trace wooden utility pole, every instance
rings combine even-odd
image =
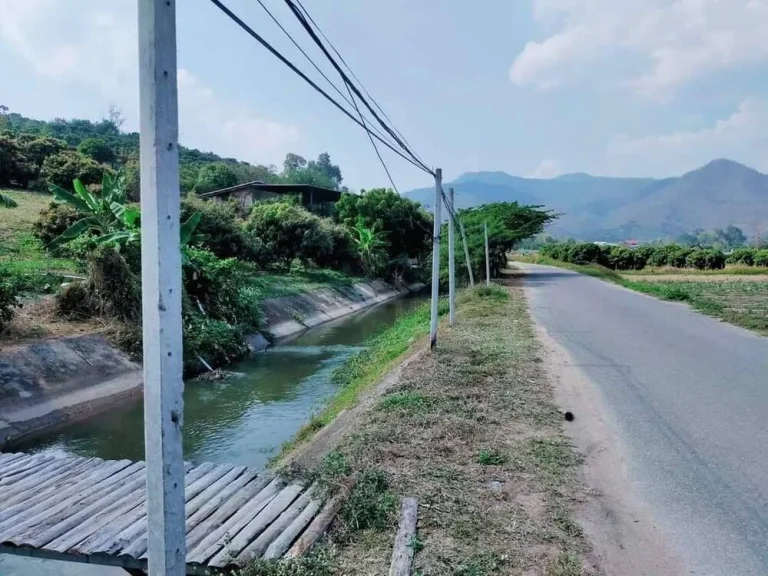
[[[455,273],[455,258],[454,247],[455,241],[454,237],[455,233],[454,202],[454,188],[449,188],[449,207],[448,211],[449,215],[448,230],[449,278],[449,317],[451,326],[455,325],[456,319],[456,315],[455,286],[456,282]]]
[[[180,226],[180,194],[178,160],[178,119],[175,0],[138,0],[140,107],[140,149],[141,193],[144,416],[146,464],[148,570],[149,576],[183,576],[185,572],[185,492],[182,444],[182,427],[183,411]]]
[[[489,256],[488,235],[487,222],[484,222],[484,232],[485,254],[486,278],[486,286],[490,286],[490,269]]]
[[[438,316],[439,283],[440,267],[440,245],[441,223],[442,185],[442,170],[439,168],[435,168],[435,190],[434,213],[433,236],[433,255],[432,278],[431,303],[430,344],[430,351],[435,348],[437,340]]]

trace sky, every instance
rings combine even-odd
[[[353,70],[428,166],[442,168],[446,181],[468,171],[501,170],[515,175],[546,178],[579,171],[597,175],[666,177],[681,174],[716,158],[729,158],[768,173],[768,11],[768,0],[386,0],[304,0],[304,5]],[[355,189],[390,185],[364,132],[293,74],[207,0],[177,0],[180,140],[184,145],[256,163],[281,165],[287,151],[311,158],[326,150],[343,171],[345,185]],[[137,0],[0,0],[0,105],[33,118],[103,118],[112,105],[123,111],[126,130],[138,129]],[[233,10],[305,71],[314,71],[254,0],[223,0]],[[400,191],[431,185],[431,177],[386,151],[384,156]],[[262,0],[307,50],[311,44],[281,0]],[[308,53],[332,76],[317,49]]]

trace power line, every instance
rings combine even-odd
[[[341,97],[349,105],[357,108],[356,103],[351,99],[351,93],[349,97],[342,92],[328,77],[285,28],[261,0],[256,0],[261,7],[292,43],[315,69]],[[387,138],[375,125],[370,125],[371,129],[375,131],[382,137]]]
[[[300,0],[295,0],[298,5],[306,16],[330,47],[344,65],[351,75],[358,83],[367,96],[373,103],[376,107],[389,122],[395,131],[405,144],[410,145],[410,144],[400,131],[396,127],[393,122],[382,108],[369,92],[333,44],[323,32],[319,26],[314,20]],[[418,154],[415,154],[418,160],[422,161]]]
[[[420,169],[434,176],[434,172],[423,164],[418,162],[407,156],[376,134],[370,131],[360,120],[356,118],[347,110],[305,74],[273,47],[241,19],[219,0],[210,0],[213,4],[223,12],[246,32],[256,40],[284,64],[322,95],[345,115],[371,135],[399,156]]]
[[[369,111],[384,129],[401,147],[405,151],[420,164],[425,171],[432,172],[423,162],[419,160],[411,150],[381,118],[371,106],[328,51],[311,26],[292,0],[284,0],[302,25],[331,63],[347,84],[368,109]]]

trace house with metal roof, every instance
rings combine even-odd
[[[201,194],[201,198],[209,199],[215,202],[225,202],[233,199],[237,200],[243,213],[247,213],[253,203],[262,200],[284,196],[300,196],[303,205],[312,212],[321,213],[329,213],[333,206],[340,198],[342,191],[304,184],[272,184],[259,181],[253,181]]]

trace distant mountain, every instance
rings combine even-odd
[[[565,175],[550,179],[535,179],[518,177],[501,172],[469,172],[443,186],[455,188],[457,207],[463,208],[486,203],[505,201],[544,205],[564,215],[549,228],[552,234],[594,240],[618,240],[630,237],[643,240],[672,236],[698,228],[710,229],[735,224],[750,235],[756,227],[763,229],[768,227],[768,176],[730,160],[716,160],[698,169],[678,177],[662,179],[597,177],[582,173]],[[407,196],[432,209],[434,189],[426,188],[406,192]]]

